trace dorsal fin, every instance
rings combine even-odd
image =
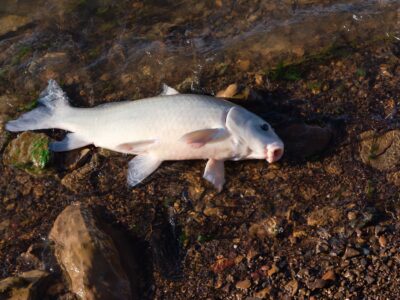
[[[42,91],[39,97],[38,102],[39,103],[51,109],[52,109],[58,106],[69,106],[69,103],[67,95],[64,92],[60,87],[56,81],[52,79],[50,79],[46,88],[44,91]]]
[[[164,83],[163,83],[162,87],[162,91],[160,95],[164,95],[162,96],[169,95],[174,95],[179,94],[179,92],[173,88],[169,86]]]

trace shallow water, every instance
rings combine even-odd
[[[21,63],[19,70],[27,71],[34,76],[44,72],[42,65],[51,60],[56,66],[53,71],[42,77],[56,77],[71,84],[78,77],[83,81],[85,77],[100,80],[93,88],[96,93],[100,89],[127,88],[132,98],[150,94],[154,89],[158,90],[162,81],[186,90],[214,93],[201,85],[202,77],[219,76],[238,70],[250,73],[264,74],[281,63],[299,62],[312,55],[324,53],[343,45],[352,46],[382,38],[399,38],[399,2],[395,0],[367,1],[222,1],[139,1],[127,2],[74,0],[70,1],[9,1],[4,2],[0,9],[0,21],[9,26],[3,26],[4,38],[0,40],[0,49],[8,52],[10,58],[0,59],[0,64]],[[19,48],[8,48],[10,40],[16,39],[12,29],[33,27],[31,35],[19,37]],[[17,54],[22,51],[31,54],[21,58]],[[73,60],[74,66],[72,71],[69,65]],[[45,54],[52,56],[43,58]]]

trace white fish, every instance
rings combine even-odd
[[[39,105],[36,109],[26,113],[16,120],[7,123],[6,129],[10,131],[18,131],[56,128],[70,131],[62,141],[50,143],[50,149],[55,152],[72,150],[91,144],[119,152],[136,155],[129,163],[127,179],[130,186],[135,186],[156,170],[163,161],[174,160],[208,159],[203,177],[210,182],[220,191],[225,183],[224,160],[265,159],[270,163],[280,159],[284,150],[283,143],[268,123],[259,117],[241,107],[227,101],[208,96],[188,94],[180,94],[172,88],[165,86],[162,95],[146,99],[106,104],[91,108],[75,108],[70,106],[66,95],[54,80],[50,80],[46,89],[42,92],[38,101]]]

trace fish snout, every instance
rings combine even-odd
[[[276,162],[277,161],[283,156],[284,150],[284,145],[281,143],[272,143],[274,144],[267,145],[266,148],[266,160],[270,163]]]

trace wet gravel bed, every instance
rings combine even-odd
[[[127,189],[124,170],[130,157],[90,147],[86,158],[79,164],[65,165],[67,153],[55,157],[45,173],[33,174],[1,162],[0,169],[0,275],[4,277],[33,268],[20,256],[32,243],[45,242],[55,218],[69,204],[79,200],[103,212],[103,221],[124,229],[127,234],[140,240],[147,250],[137,254],[139,260],[146,260],[152,276],[147,276],[141,292],[144,298],[171,299],[395,299],[400,291],[400,179],[398,162],[381,168],[370,165],[360,159],[361,133],[371,129],[378,134],[399,128],[400,62],[400,45],[398,41],[388,39],[358,48],[344,47],[300,64],[279,68],[273,72],[264,74],[239,71],[219,77],[211,70],[205,70],[201,79],[204,89],[216,92],[234,82],[250,93],[236,100],[249,107],[254,99],[267,119],[280,131],[291,123],[301,121],[312,125],[331,128],[333,133],[328,148],[308,158],[295,151],[290,152],[280,161],[272,165],[262,161],[228,162],[226,166],[227,185],[219,194],[201,178],[204,162],[167,162],[144,184],[134,189]],[[91,89],[79,84],[65,83],[66,90],[82,107],[94,104],[89,96]],[[30,89],[20,92],[2,81],[1,91],[9,96],[22,94]],[[43,132],[55,139],[61,138],[64,132],[47,130]],[[124,97],[111,87],[109,99]],[[17,136],[13,134],[4,136],[4,145]],[[313,145],[319,141],[308,137],[307,143]],[[375,158],[383,153],[371,153],[370,160]],[[393,148],[391,153],[399,154],[400,148]],[[62,291],[56,296],[63,300]],[[39,86],[42,78],[32,86]],[[33,88],[33,94],[41,90]]]

